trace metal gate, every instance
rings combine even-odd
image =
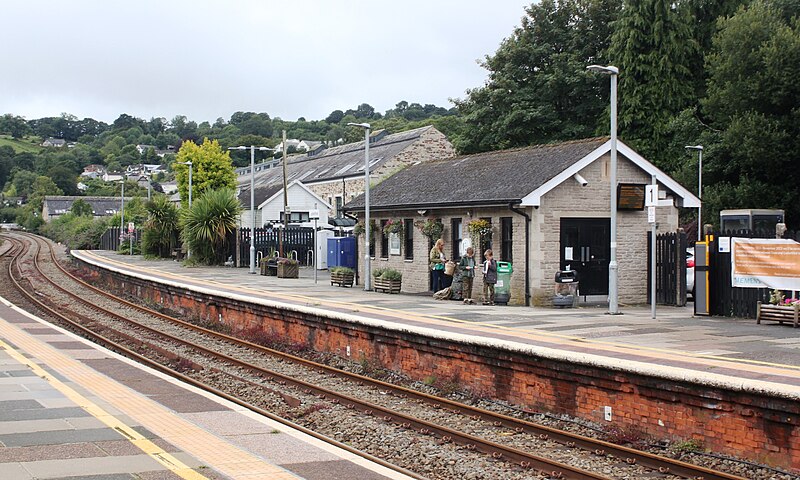
[[[687,237],[686,232],[681,231],[672,233],[665,233],[656,235],[656,303],[661,305],[684,306],[687,300],[686,261]],[[653,253],[651,243],[651,232],[648,232],[648,263],[648,286],[652,280],[652,274],[650,266]],[[650,302],[651,291],[648,287],[648,302]]]
[[[283,246],[284,256],[296,258],[301,265],[306,265],[312,257],[314,250],[314,229],[309,227],[289,227],[283,230]],[[254,232],[256,257],[258,259],[269,255],[271,251],[279,251],[281,239],[281,230],[277,228],[256,228]],[[240,260],[238,267],[249,267],[250,259],[249,254],[251,228],[240,228],[239,256]]]

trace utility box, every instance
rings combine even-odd
[[[328,256],[327,254],[328,248],[327,249],[328,241],[333,234],[330,230],[320,230],[316,232],[316,243],[313,257],[317,259],[317,264],[316,266],[318,270],[323,270],[328,268],[328,262],[327,264]]]
[[[509,304],[510,298],[511,275],[513,272],[513,265],[509,262],[497,261],[497,282],[495,285],[495,303]]]
[[[356,237],[329,237],[327,243],[327,264],[328,268],[335,267],[347,267],[355,270],[357,265],[356,260]]]
[[[572,308],[577,304],[579,283],[578,278],[578,272],[573,270],[562,270],[555,273],[555,290],[553,300],[553,306],[558,307],[565,307]]]

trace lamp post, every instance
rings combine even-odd
[[[365,188],[365,277],[365,290],[369,291],[371,287],[370,282],[371,277],[370,264],[370,245],[371,241],[370,222],[370,205],[369,200],[370,186],[369,163],[369,151],[370,123],[348,123],[347,126],[355,126],[364,129],[365,135]]]
[[[189,166],[189,176],[188,181],[189,179],[188,192],[188,205],[191,210],[192,203],[192,164],[191,160],[186,162],[177,162],[177,163]],[[187,247],[187,258],[191,257],[191,250]]]
[[[618,266],[616,257],[617,241],[617,80],[620,70],[614,66],[591,65],[586,68],[590,71],[611,76],[610,109],[611,150],[610,167],[610,246],[609,273],[609,314],[619,314],[618,303]]]
[[[122,242],[123,235],[124,231],[124,190],[125,180],[123,175],[123,180],[120,180],[121,186],[121,206],[120,211],[121,215],[120,226],[120,242]]]
[[[696,150],[698,153],[698,197],[701,201],[698,207],[697,232],[697,241],[702,241],[702,229],[703,227],[701,214],[702,212],[702,163],[703,145],[695,145],[693,146],[686,146],[685,148],[689,150]]]
[[[254,236],[256,225],[256,215],[254,201],[254,185],[255,171],[254,162],[255,150],[257,149],[261,151],[273,151],[276,150],[268,147],[256,147],[252,145],[250,146],[251,160],[250,164],[251,170],[250,193],[250,206],[252,218],[250,241],[250,247],[249,251],[250,255],[250,274],[256,274],[256,268],[255,264],[256,252],[254,244]],[[245,150],[249,147],[243,146],[239,146],[235,147],[229,147],[228,150]]]

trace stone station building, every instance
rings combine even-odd
[[[373,268],[391,267],[403,272],[402,291],[412,293],[430,291],[428,256],[432,244],[416,226],[428,219],[441,219],[447,259],[458,259],[469,236],[467,225],[472,219],[485,219],[491,224],[492,238],[480,247],[493,247],[495,259],[512,262],[511,304],[550,304],[556,271],[568,268],[579,272],[581,300],[606,301],[608,293],[608,267],[610,252],[610,141],[606,137],[581,140],[464,156],[413,165],[378,184],[370,193],[370,211],[379,231],[375,237]],[[659,189],[666,193],[657,209],[658,233],[677,231],[679,207],[698,208],[699,199],[622,142],[618,142],[618,185],[621,192],[618,213],[617,257],[619,266],[619,297],[621,303],[645,303],[647,298],[647,233],[650,228],[644,203],[645,184],[651,184],[651,175],[656,175]],[[384,239],[380,227],[389,219],[404,222],[402,241]],[[345,210],[364,219],[364,198],[360,196],[345,206]],[[482,279],[478,273],[472,298],[480,298]],[[359,241],[359,252],[365,251],[363,234]],[[481,261],[483,252],[476,248],[476,261]],[[359,274],[363,275],[363,261],[359,261]]]

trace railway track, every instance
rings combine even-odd
[[[637,478],[644,473],[669,478],[732,480],[740,477],[549,427],[347,372],[255,344],[174,318],[108,294],[71,275],[58,261],[50,244],[37,237],[25,235],[23,239],[13,238],[14,246],[5,254],[14,259],[9,265],[9,276],[32,302],[99,342],[152,365],[154,361],[144,358],[143,352],[151,352],[161,359],[156,368],[175,374],[165,363],[192,373],[202,372],[206,375],[226,375],[239,385],[259,390],[290,405],[300,405],[308,395],[356,413],[371,421],[378,421],[443,444],[452,443],[469,452],[481,452],[494,462],[510,462],[523,471],[532,469],[549,478],[582,479]],[[612,476],[572,466],[532,452],[530,448],[519,448],[519,442],[510,445],[485,438],[475,432],[486,429],[495,430],[508,436],[529,438],[535,449],[545,449],[542,445],[555,444],[572,455],[582,455],[605,461],[611,459],[617,466]],[[48,277],[39,266],[40,249],[49,249],[48,260],[71,282],[95,296],[102,296],[129,309],[157,319],[184,332],[180,337],[166,334],[163,330],[109,310],[87,298],[89,294],[78,295]],[[380,392],[393,398],[424,406],[437,413],[432,417],[455,416],[474,424],[480,424],[480,428],[458,429],[408,413],[408,409],[396,408],[365,400],[360,396],[323,385],[346,384]],[[32,277],[37,276],[65,295],[113,321],[103,323],[87,319],[88,315],[73,310],[71,315],[63,315],[24,288],[13,274],[12,264],[33,287]],[[314,372],[315,381],[304,380],[293,374],[264,367],[249,359],[258,356],[274,358],[282,363]],[[36,247],[27,276],[22,274],[25,240]],[[193,383],[229,398],[234,396],[204,384],[192,375],[180,375]],[[262,413],[270,413],[238,398],[237,402]],[[197,337],[209,338],[215,346],[192,341]],[[224,353],[220,345],[231,346],[239,355]],[[630,469],[630,473],[622,474],[620,464]],[[62,303],[58,309],[68,310]]]

